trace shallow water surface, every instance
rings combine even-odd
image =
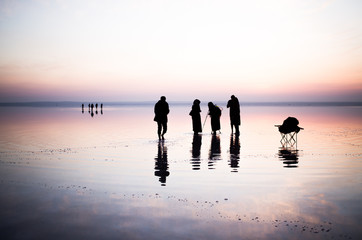
[[[242,123],[240,136],[231,135],[227,109],[224,105],[221,120],[222,132],[212,136],[209,117],[206,121],[203,134],[193,136],[190,115],[191,106],[170,106],[168,132],[164,141],[157,140],[157,126],[153,119],[153,106],[106,106],[92,116],[87,110],[83,114],[80,108],[16,107],[1,107],[0,124],[0,226],[2,239],[78,238],[97,239],[101,238],[144,239],[361,239],[362,233],[359,224],[362,220],[362,174],[362,108],[357,106],[322,107],[298,106],[244,106],[241,111]],[[289,116],[297,117],[303,129],[298,135],[297,142],[282,144],[280,134],[275,126]],[[202,106],[202,122],[206,119],[207,108]]]

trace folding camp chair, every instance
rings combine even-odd
[[[279,131],[281,135],[281,139],[280,141],[282,145],[283,148],[290,148],[295,147],[297,150],[297,136],[299,131],[295,130],[296,131],[293,131],[285,133]],[[273,125],[276,127],[281,128],[279,127],[283,125]],[[304,130],[304,128],[299,127],[299,130]]]

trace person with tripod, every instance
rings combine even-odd
[[[208,103],[209,111],[208,116],[209,114],[211,119],[211,123],[212,133],[215,134],[216,134],[216,131],[221,129],[220,123],[221,111],[219,107],[215,105],[211,102]]]

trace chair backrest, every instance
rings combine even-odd
[[[293,132],[299,132],[301,128],[298,126],[299,122],[295,117],[288,117],[288,118],[284,120],[282,125],[278,127],[280,132],[285,134]]]

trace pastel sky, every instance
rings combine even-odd
[[[156,100],[162,95],[166,95],[168,100],[191,100],[198,98],[207,101],[227,99],[234,93],[242,101],[362,101],[362,0],[257,0],[253,1],[209,0],[160,1],[156,0],[83,0],[0,0],[0,101],[131,101]]]

